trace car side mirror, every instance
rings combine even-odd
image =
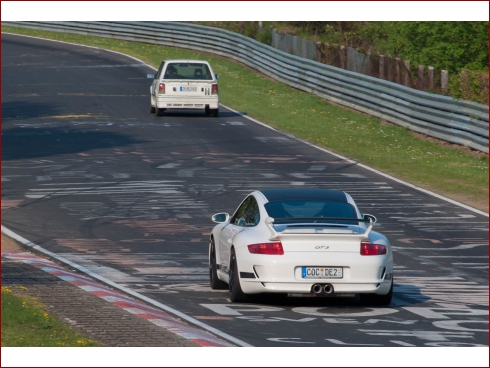
[[[230,217],[228,213],[220,213],[213,215],[211,218],[212,221],[216,223],[223,223],[228,222]]]
[[[377,221],[377,218],[373,215],[368,214],[364,214],[363,217],[364,220],[370,220],[374,223],[378,222]]]
[[[156,78],[155,77],[155,74],[149,74],[151,73],[147,74],[147,78],[152,79]]]
[[[216,81],[217,80],[219,79],[219,75],[217,74],[215,74]]]

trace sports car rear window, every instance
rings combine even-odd
[[[165,71],[164,79],[193,80],[213,80],[213,77],[207,64],[201,63],[169,63]]]
[[[310,200],[294,200],[292,201],[279,201],[266,203],[265,208],[269,216],[273,218],[337,218],[347,218],[352,219],[357,217],[356,211],[350,203],[330,201],[330,202]]]

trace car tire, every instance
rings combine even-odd
[[[232,248],[230,260],[229,281],[229,294],[231,302],[244,302],[248,301],[246,294],[242,291],[239,278],[239,269],[238,271],[236,256],[234,251]]]
[[[218,117],[219,111],[219,109],[210,109],[210,116],[213,117]]]
[[[164,114],[165,109],[161,108],[156,108],[156,115],[159,116],[163,116]]]
[[[211,239],[210,242],[209,266],[210,287],[214,290],[222,290],[227,288],[227,287],[226,283],[225,283],[219,279],[217,273],[215,248],[214,239]]]
[[[155,113],[156,112],[156,108],[153,106],[151,106],[150,109],[150,113]]]
[[[387,306],[391,303],[392,299],[393,291],[393,284],[394,282],[392,277],[392,281],[391,286],[389,291],[386,295],[368,294],[359,294],[360,300],[362,305],[386,306]]]

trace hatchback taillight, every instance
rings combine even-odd
[[[157,91],[161,94],[165,94],[165,85],[164,83],[160,83],[159,86],[159,90]]]
[[[274,243],[264,243],[248,245],[248,249],[250,253],[258,254],[277,255],[283,255],[284,253],[283,247],[281,242],[276,242]]]
[[[360,254],[364,256],[375,255],[383,255],[387,253],[387,249],[385,245],[377,244],[373,244],[367,241],[365,242],[361,242]]]
[[[212,89],[211,94],[218,94],[218,85],[216,84],[212,84]]]

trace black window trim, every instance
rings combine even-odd
[[[260,210],[257,199],[256,199],[254,195],[251,194],[244,199],[238,207],[234,214],[233,215],[230,220],[230,224],[241,227],[253,227],[257,226],[260,222],[261,217],[260,214]],[[235,223],[236,217],[240,209],[245,203],[249,198],[252,198],[255,202],[257,206],[258,214],[259,218],[256,225],[250,225],[242,226]]]

